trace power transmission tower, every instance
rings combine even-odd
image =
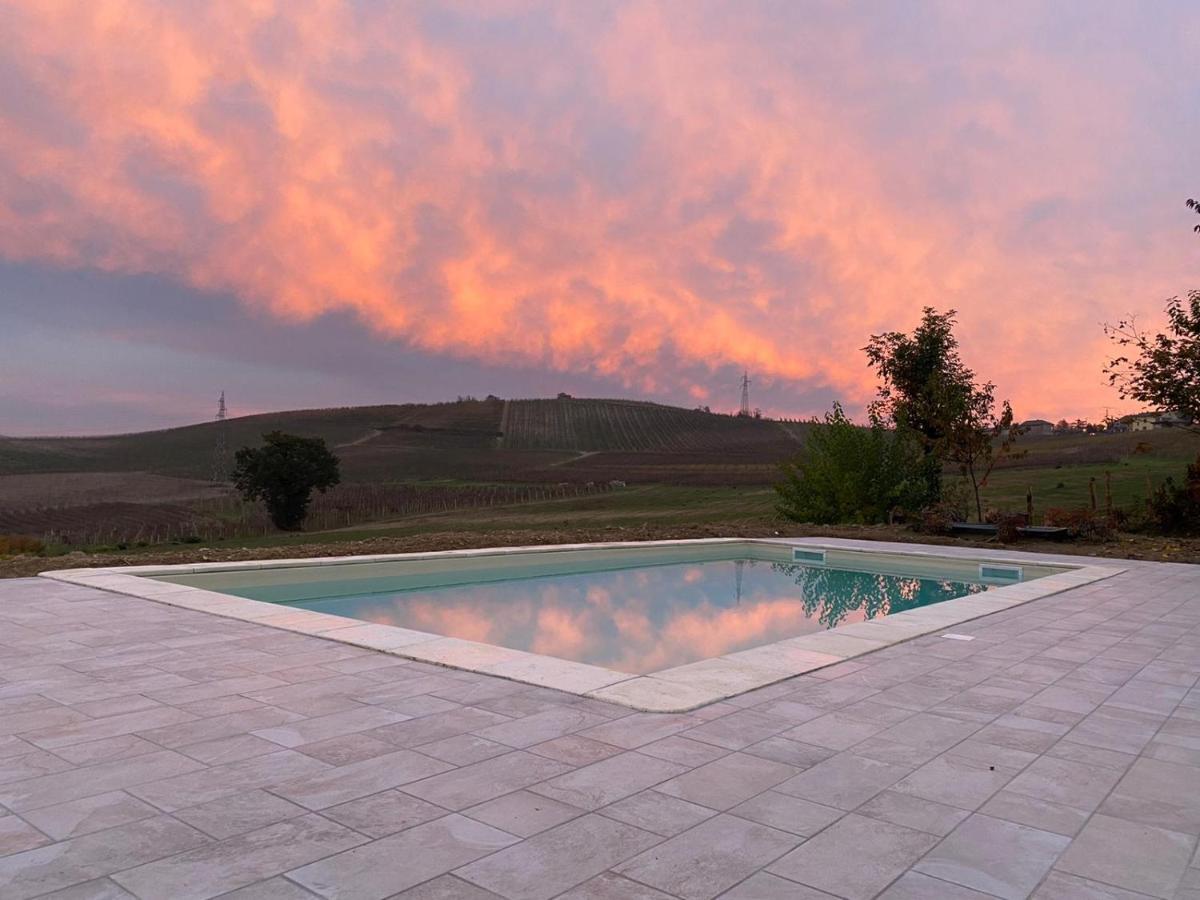
[[[748,376],[748,371],[744,371],[743,377],[741,381],[741,395],[740,408],[738,414],[739,416],[748,417],[752,415],[749,396],[749,389],[751,382]]]
[[[212,482],[222,482],[228,480],[230,467],[228,437],[227,409],[225,396],[225,392],[222,390],[219,397],[217,413],[215,419],[217,423],[216,435],[212,465]]]

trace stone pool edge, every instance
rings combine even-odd
[[[549,545],[364,556],[60,570],[41,573],[42,577],[353,645],[409,659],[568,692],[647,712],[686,712],[931,633],[1120,574],[1123,567],[1079,564],[1068,557],[960,548],[831,539],[711,538],[690,540]],[[1035,563],[1069,567],[1069,571],[878,618],[678,666],[647,675],[637,675],[503,647],[279,605],[151,579],[142,576],[228,570],[343,564],[554,551],[708,545],[725,543],[783,545],[957,559]]]

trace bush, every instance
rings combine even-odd
[[[834,404],[833,410],[809,433],[804,451],[795,461],[783,467],[784,481],[776,486],[779,512],[789,520],[819,524],[854,523],[867,524],[889,521],[899,511],[918,510],[928,502],[928,481],[922,477],[922,454],[917,441],[875,422],[869,427],[859,427],[847,418],[839,404]]]
[[[1152,494],[1148,505],[1150,518],[1157,529],[1167,534],[1189,534],[1200,533],[1200,457],[1195,463],[1189,464],[1183,484],[1178,484],[1170,477]]]
[[[1078,508],[1050,508],[1045,511],[1044,522],[1047,526],[1066,527],[1071,537],[1089,540],[1109,541],[1116,537],[1117,525],[1116,516],[1110,516],[1103,512],[1085,507]]]
[[[954,522],[963,521],[964,517],[954,504],[940,502],[921,509],[916,529],[922,533],[943,535],[949,534],[953,531],[951,527]]]
[[[0,535],[0,556],[29,555],[44,555],[46,548],[42,541],[31,537],[20,535]]]
[[[916,527],[918,531],[931,534],[951,534],[953,523],[967,521],[969,517],[970,496],[964,479],[952,479],[942,483],[940,499],[922,509]]]
[[[985,518],[988,523],[996,525],[997,529],[997,539],[1003,543],[1015,543],[1020,537],[1018,529],[1029,524],[1028,517],[1025,513],[1017,513],[1001,510],[989,510]]]

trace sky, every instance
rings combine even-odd
[[[1195,151],[1200,144],[1200,5],[1189,2],[810,2],[806,0],[393,3],[341,0],[162,3],[157,0],[0,0],[0,434],[87,434],[163,427],[210,418],[222,389],[235,415],[276,409],[451,399],[457,395],[642,397],[687,406],[737,407],[742,370],[752,374],[752,402],[771,415],[812,416],[838,400],[859,413],[876,388],[861,349],[874,332],[912,329],[923,306],[957,310],[964,359],[1026,418],[1090,417],[1131,410],[1105,382],[1103,322],[1135,313],[1148,326],[1161,322],[1165,299],[1195,287],[1200,250],[1184,200],[1200,193]]]

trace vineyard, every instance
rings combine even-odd
[[[178,428],[130,434],[90,437],[0,438],[0,475],[45,472],[146,472],[182,477],[207,478],[211,470],[218,423],[207,422]],[[259,442],[264,433],[277,430],[325,439],[331,447],[355,441],[404,416],[407,406],[372,406],[270,413],[232,418],[226,421],[228,444],[234,448]]]
[[[770,485],[779,478],[779,460],[788,457],[788,452],[780,455],[732,451],[718,455],[712,453],[626,452],[601,452],[584,454],[556,469],[564,479],[577,482],[620,480],[637,484],[709,485],[720,486],[743,485]],[[792,455],[797,449],[794,444],[789,450]]]
[[[224,423],[230,448],[257,444],[266,431],[277,430],[324,439],[341,459],[343,481],[380,483],[443,480],[483,482],[555,483],[618,480],[688,484],[771,483],[778,463],[799,450],[807,424],[738,417],[636,401],[582,399],[510,400],[491,397],[434,404],[415,404],[282,412],[233,418]],[[203,481],[210,477],[219,424],[213,422],[140,434],[69,438],[0,438],[0,477],[45,477],[50,473],[76,478],[81,490],[89,490],[81,477],[165,477]],[[142,491],[132,481],[126,493],[102,498],[111,501],[183,500],[161,497],[157,488]]]
[[[205,480],[176,478],[139,472],[74,472],[18,475],[0,475],[0,509],[15,508],[75,506],[123,501],[173,503],[219,498],[229,493],[228,486]]]
[[[114,502],[26,508],[0,508],[0,534],[17,534],[38,538],[49,544],[80,545],[211,541],[239,537],[254,537],[276,533],[260,504],[245,503],[232,494],[220,498],[200,500],[188,504]],[[608,485],[484,485],[440,486],[359,483],[340,485],[323,494],[315,495],[304,527],[309,531],[327,531],[373,522],[426,514],[578,498],[605,493]]]
[[[589,451],[641,451],[709,453],[713,462],[730,453],[777,460],[796,452],[798,438],[793,431],[772,420],[730,416],[645,402],[622,400],[582,400],[564,398],[558,399],[509,401],[505,407],[501,428],[503,435],[500,446],[511,449],[543,449]]]

